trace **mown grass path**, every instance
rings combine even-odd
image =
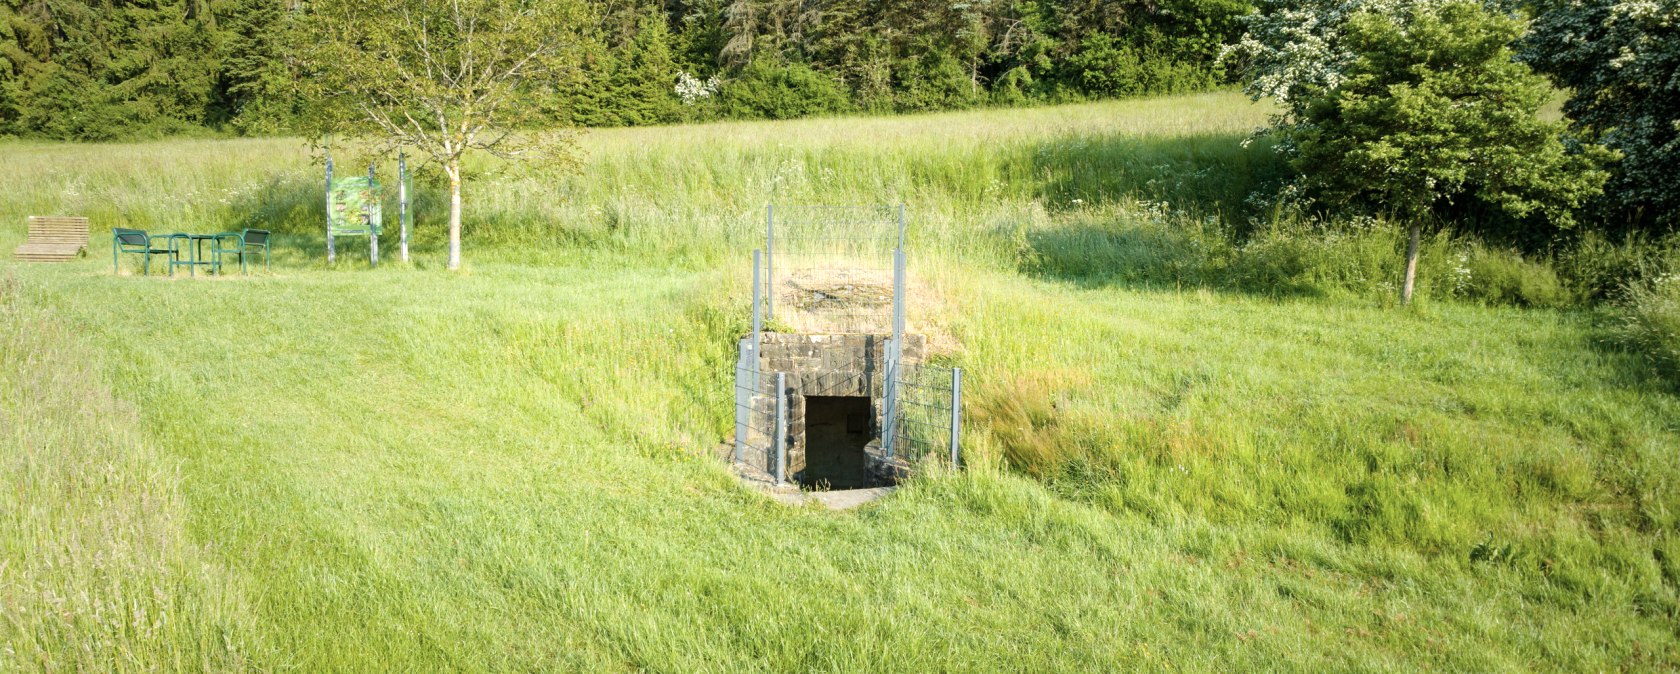
[[[1003,469],[1000,455],[965,475],[934,475],[857,514],[789,509],[737,487],[699,446],[669,442],[719,426],[681,401],[685,379],[728,352],[730,281],[716,274],[581,263],[545,267],[487,264],[468,277],[403,271],[291,273],[249,280],[193,281],[110,277],[88,264],[17,270],[26,298],[69,327],[139,414],[139,431],[179,463],[190,540],[219,565],[246,623],[231,639],[255,666],[325,669],[657,669],[661,671],[1200,668],[1565,668],[1672,660],[1672,623],[1648,612],[1674,596],[1645,551],[1636,527],[1593,528],[1579,511],[1595,501],[1593,477],[1598,428],[1643,452],[1671,446],[1673,398],[1628,392],[1613,360],[1585,348],[1580,320],[1554,315],[1453,308],[1425,317],[1327,303],[1256,300],[1199,293],[1140,293],[986,277],[952,292],[974,318],[959,325],[983,391],[1044,378],[1046,391],[1020,390],[1020,404],[1056,400],[1060,451],[1112,452],[1110,475],[1042,486]],[[1502,527],[1511,520],[1549,530],[1538,543],[1593,548],[1566,577],[1537,575],[1542,558],[1470,563],[1453,527]],[[1447,511],[1346,520],[1349,482],[1395,491],[1393,503]],[[998,400],[981,399],[992,442],[1009,441]],[[1474,479],[1444,477],[1428,461],[1461,459]],[[1403,422],[1416,426],[1422,448],[1400,457]],[[1544,463],[1559,485],[1505,471]],[[1487,390],[1480,369],[1516,388]],[[1578,459],[1556,454],[1572,444],[1588,452]]]

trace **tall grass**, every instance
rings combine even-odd
[[[1654,366],[1676,384],[1680,386],[1680,276],[1669,274],[1640,283],[1630,285],[1620,303],[1619,310],[1621,332],[1627,341],[1651,356]]]
[[[468,272],[439,273],[437,192],[422,191],[418,267],[325,266],[313,213],[316,176],[297,141],[177,141],[145,146],[0,146],[24,183],[0,207],[0,246],[18,240],[26,212],[87,212],[99,222],[209,231],[254,221],[284,232],[273,275],[196,281],[112,275],[98,236],[91,260],[57,266],[6,265],[21,282],[0,318],[0,381],[41,381],[0,406],[23,466],[115,491],[54,501],[58,483],[26,481],[8,509],[52,501],[63,508],[0,532],[9,666],[155,669],[749,671],[1653,670],[1680,667],[1680,538],[1676,534],[1680,402],[1639,357],[1606,342],[1592,314],[1502,305],[1456,280],[1540,267],[1444,234],[1424,252],[1433,301],[1400,311],[1386,300],[1399,238],[1378,223],[1308,223],[1243,211],[1238,201],[1271,170],[1270,154],[1238,143],[1265,114],[1233,93],[1022,111],[621,130],[586,134],[584,173],[556,178],[481,170],[469,184]],[[934,299],[913,318],[949,337],[950,359],[968,369],[966,472],[928,471],[886,500],[850,514],[784,507],[738,486],[712,454],[730,431],[729,359],[747,321],[746,264],[766,203],[900,201],[912,211],[913,271]],[[127,597],[148,583],[168,585],[169,634],[69,629],[103,614],[97,603],[55,605],[36,596]],[[29,561],[40,545],[86,550],[97,560],[165,560],[77,565]],[[85,543],[83,524],[119,515],[148,519]],[[31,451],[58,438],[94,454]]]
[[[652,249],[707,265],[739,251],[759,233],[765,203],[907,203],[913,205],[918,241],[931,248],[984,246],[969,235],[971,222],[1018,223],[1045,207],[1064,208],[1073,200],[1123,199],[1135,189],[1161,194],[1197,195],[1210,182],[1222,199],[1246,197],[1247,164],[1265,160],[1265,153],[1245,151],[1236,142],[1263,121],[1267,109],[1234,94],[1209,94],[1160,100],[889,118],[851,118],[588,131],[580,137],[581,172],[574,175],[533,174],[491,161],[473,164],[466,188],[468,245],[609,245],[639,251]],[[114,224],[150,229],[226,229],[249,225],[306,237],[318,248],[321,167],[302,142],[291,138],[122,145],[12,144],[4,152],[18,169],[11,199],[0,205],[0,221],[20,222],[23,215],[49,211],[85,214],[104,227]],[[416,195],[417,231],[423,245],[436,246],[447,214],[447,198],[434,176]],[[366,159],[340,147],[335,168],[342,174],[360,172]],[[1200,184],[1180,185],[1184,167],[1204,171]],[[1229,175],[1210,177],[1219,167],[1198,162],[1235,162]]]
[[[133,406],[112,397],[98,357],[56,316],[23,299],[17,278],[0,274],[0,430],[0,512],[0,624],[0,666],[12,671],[155,671],[167,669],[239,669],[251,664],[249,616],[240,604],[237,584],[189,533],[176,461],[143,432],[145,423]]]

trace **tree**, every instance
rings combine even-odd
[[[1625,210],[1632,220],[1680,227],[1680,128],[1680,3],[1673,0],[1544,0],[1524,45],[1522,58],[1555,79],[1557,84],[1573,92],[1563,108],[1577,133],[1622,153],[1622,160],[1614,165],[1607,195],[1615,210]]]
[[[547,123],[536,100],[555,96],[559,83],[576,73],[576,26],[581,19],[581,6],[567,0],[318,0],[303,21],[307,90],[318,130],[372,134],[388,149],[410,147],[438,162],[450,183],[448,269],[460,268],[463,160],[468,152],[482,152],[505,159],[539,159],[569,165],[575,151],[570,135],[529,131],[533,125]]]
[[[1412,300],[1421,222],[1472,205],[1518,226],[1572,227],[1574,209],[1599,192],[1607,176],[1599,167],[1611,154],[1595,145],[1571,152],[1560,139],[1562,126],[1541,121],[1536,114],[1551,93],[1547,81],[1513,59],[1510,43],[1522,34],[1523,22],[1468,1],[1406,3],[1348,2],[1315,17],[1322,22],[1304,29],[1279,21],[1289,39],[1268,45],[1251,34],[1268,77],[1250,73],[1250,91],[1273,91],[1283,97],[1284,108],[1274,128],[1307,190],[1328,203],[1361,207],[1393,216],[1409,226],[1402,301]]]
[[[258,134],[284,132],[295,122],[295,74],[290,63],[287,38],[292,12],[285,11],[280,3],[273,0],[229,0],[221,7],[219,21],[222,35],[218,68],[218,110],[223,122],[243,133]]]
[[[0,4],[0,61],[0,87],[10,104],[0,121],[7,131],[63,139],[102,140],[177,132],[205,123],[212,116],[217,36],[215,21],[206,4],[195,0],[159,0],[145,3],[24,1]]]

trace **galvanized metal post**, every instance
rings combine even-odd
[[[757,395],[760,385],[759,375],[761,358],[762,304],[762,288],[760,283],[761,251],[753,250],[752,330],[747,343],[740,348],[736,382],[737,422],[735,450],[735,459],[737,463],[745,461],[746,438],[750,430],[750,416],[753,398]]]
[[[774,273],[773,269],[774,259],[774,219],[773,204],[768,204],[767,209],[766,232],[766,290],[770,291],[774,285]],[[766,292],[766,318],[773,319],[774,292]]]
[[[330,153],[330,136],[327,136],[324,146],[325,160],[326,191],[325,196],[326,218],[326,244],[327,256],[329,264],[335,262],[335,249],[332,222],[333,215],[332,210],[333,205],[332,186],[333,163]]]
[[[892,360],[891,352],[892,346],[890,342],[887,346],[887,365],[885,370],[883,386],[883,415],[881,431],[881,447],[887,458],[893,458],[896,430],[896,411],[895,407],[896,391],[896,368]]]
[[[893,330],[895,343],[901,341],[906,330],[907,300],[905,295],[907,283],[906,274],[907,261],[903,247],[895,252],[894,285],[894,301]],[[901,344],[899,350],[901,355],[902,349]]]
[[[368,218],[368,223],[370,247],[370,265],[376,267],[378,263],[378,232],[373,222],[371,211]],[[370,163],[368,171],[369,183],[370,190],[376,182],[375,173],[375,165]],[[382,209],[382,194],[376,197],[380,199],[379,206]]]
[[[906,227],[905,208],[902,203],[898,205],[898,248],[901,250],[905,248],[906,242]]]
[[[760,277],[761,253],[758,249],[753,251],[753,300],[752,323],[752,348],[755,359],[759,357],[763,327],[763,309],[764,305],[763,290]],[[755,367],[755,371],[759,368]]]
[[[409,243],[408,239],[409,219],[408,176],[406,168],[406,159],[403,153],[399,152],[398,170],[399,174],[399,212],[400,234],[400,260],[405,263],[409,261]]]
[[[900,393],[898,383],[902,368],[903,346],[905,335],[905,286],[906,262],[903,247],[898,247],[894,254],[894,276],[892,337],[887,346],[887,360],[885,390],[883,435],[882,443],[884,452],[890,460],[896,453],[896,435],[899,410],[898,398]]]
[[[787,403],[785,383],[785,373],[777,371],[775,382],[775,467],[775,479],[777,488],[784,485],[786,477],[785,471],[787,458],[786,450],[787,434]]]
[[[960,436],[962,368],[953,368],[952,372],[951,389],[950,450],[950,461],[952,468],[960,467]]]
[[[738,357],[734,381],[735,395],[735,423],[734,460],[737,464],[744,462],[746,442],[750,429],[753,398],[756,393],[756,387],[752,383],[756,374],[749,371],[747,364],[750,358],[756,359],[756,355],[749,354],[747,344],[739,344],[738,349]]]

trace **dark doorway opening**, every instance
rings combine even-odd
[[[794,478],[805,486],[822,489],[854,489],[875,486],[867,470],[867,456],[865,448],[872,438],[873,412],[869,397],[807,396],[805,400],[806,467]]]

